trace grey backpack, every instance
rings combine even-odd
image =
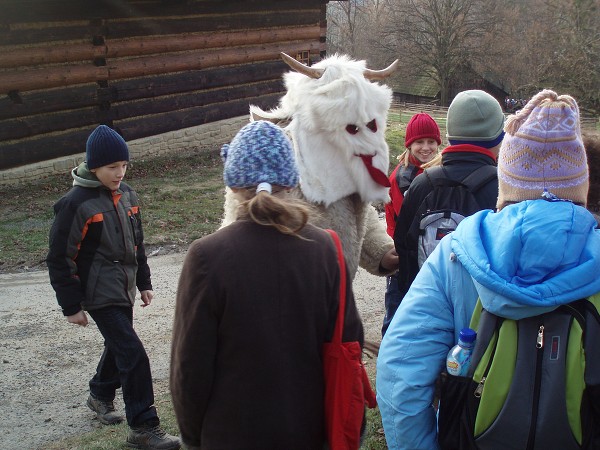
[[[442,238],[454,230],[464,218],[482,209],[478,203],[474,195],[477,191],[497,176],[497,167],[489,165],[483,165],[458,182],[448,177],[443,166],[425,170],[423,174],[427,178],[433,189],[424,199],[416,213],[415,218],[418,222],[418,229],[412,225],[409,233],[414,232],[418,233],[417,257],[419,269],[439,243]]]
[[[473,449],[486,450],[575,450],[600,448],[600,295],[596,294],[592,297],[561,306],[551,312],[518,320],[504,319],[483,309],[478,301],[470,326],[478,332],[468,377],[456,377],[446,374],[441,393],[438,427],[440,447],[445,450]]]

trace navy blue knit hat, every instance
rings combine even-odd
[[[119,161],[129,161],[129,152],[128,147],[125,141],[116,131],[105,125],[100,125],[91,133],[87,140],[86,147],[86,162],[89,169],[93,169]]]
[[[256,186],[262,182],[287,187],[294,187],[298,184],[299,176],[291,143],[281,128],[267,121],[255,121],[243,127],[229,144],[222,145],[221,156],[224,162],[224,181],[226,186],[237,188]]]

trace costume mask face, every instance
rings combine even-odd
[[[389,149],[385,140],[387,113],[391,104],[392,92],[388,87],[369,81],[387,76],[395,69],[395,63],[382,71],[371,71],[365,67],[365,62],[352,60],[345,56],[334,55],[310,67],[286,60],[297,71],[285,73],[284,77],[287,93],[281,98],[279,107],[267,112],[251,106],[251,113],[254,119],[264,119],[276,122],[289,121],[286,129],[292,137],[300,174],[300,183],[303,193],[309,201],[328,205],[346,196],[357,193],[364,202],[388,201],[389,183],[387,177],[389,162]]]

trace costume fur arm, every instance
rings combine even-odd
[[[394,247],[393,239],[387,234],[384,222],[380,219],[377,211],[374,206],[370,205],[366,208],[365,214],[366,234],[365,234],[360,257],[360,266],[370,273],[378,276],[391,274],[396,271],[380,271],[380,261],[386,253]]]

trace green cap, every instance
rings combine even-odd
[[[468,90],[459,93],[454,99],[449,107],[447,115],[447,137],[449,141],[472,142],[496,141],[503,132],[504,120],[505,118],[501,107],[498,101],[492,95],[480,90]]]

